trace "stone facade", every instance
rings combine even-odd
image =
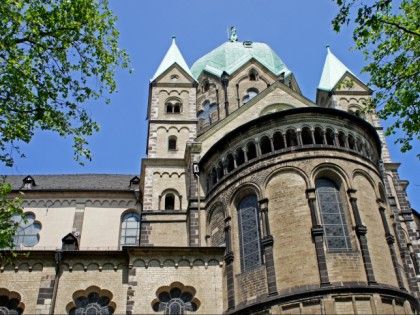
[[[328,90],[318,88],[316,104],[303,96],[292,73],[266,44],[233,41],[223,44],[188,68],[174,41],[150,84],[147,157],[142,159],[141,175],[45,175],[9,178],[16,194],[23,190],[23,206],[29,222],[21,222],[16,246],[17,258],[0,262],[0,312],[37,314],[208,314],[419,314],[419,268],[418,215],[414,216],[405,194],[406,182],[398,177],[398,164],[391,161],[379,120],[374,114],[363,114],[363,108],[373,92],[349,71],[344,71]]]

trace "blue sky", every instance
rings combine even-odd
[[[126,49],[131,58],[131,65],[134,71],[131,75],[126,71],[118,71],[116,78],[119,92],[111,97],[111,105],[106,105],[101,100],[85,104],[101,127],[100,132],[89,138],[90,146],[94,156],[93,160],[82,167],[73,161],[71,141],[48,132],[38,133],[30,144],[20,146],[26,155],[25,159],[17,159],[14,168],[3,168],[2,173],[19,175],[87,173],[139,174],[141,159],[145,156],[147,129],[146,113],[149,88],[148,84],[171,43],[171,37],[175,34],[177,43],[188,65],[227,40],[226,30],[234,24],[240,41],[250,40],[266,43],[271,46],[294,74],[304,95],[314,101],[317,88],[326,54],[326,44],[330,45],[333,53],[351,70],[367,83],[369,76],[360,73],[365,61],[361,52],[351,52],[352,41],[350,29],[344,29],[339,35],[333,31],[330,22],[336,13],[337,7],[332,0],[310,0],[290,1],[268,0],[264,1],[238,0],[223,1],[219,0],[206,1],[196,0],[164,0],[154,1],[132,0],[110,0],[110,7],[118,17],[117,27],[120,31],[120,46]],[[388,138],[388,143],[393,161],[402,163],[399,176],[410,181],[408,193],[413,208],[420,210],[420,191],[419,162],[415,156],[420,150],[419,142],[410,153],[401,154],[397,146],[393,145],[393,140]]]

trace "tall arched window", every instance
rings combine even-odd
[[[238,216],[239,234],[240,242],[241,264],[242,271],[247,271],[261,265],[261,256],[260,233],[259,228],[258,205],[257,197],[254,195],[248,195],[241,200],[238,205]]]
[[[168,139],[168,150],[169,150],[173,151],[177,149],[177,140],[176,136],[170,136]]]
[[[329,251],[334,251],[351,250],[351,244],[345,217],[343,204],[340,192],[335,183],[328,179],[324,178],[316,179],[316,192],[317,198],[322,220],[327,247]]]
[[[165,195],[165,210],[174,210],[175,208],[175,198],[174,194],[170,193],[169,193]]]
[[[120,245],[122,246],[133,245],[138,245],[139,243],[140,225],[140,215],[136,213],[128,213],[122,218],[121,229],[121,234]]]

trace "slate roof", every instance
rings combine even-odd
[[[36,183],[29,189],[23,188],[24,184],[23,180],[29,176],[27,175],[8,175],[6,178],[6,182],[12,183],[12,190],[37,191],[52,191],[50,190],[69,191],[129,191],[135,189],[130,187],[130,180],[137,176],[136,175],[108,174],[64,174],[62,175],[29,175]]]

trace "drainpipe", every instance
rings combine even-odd
[[[53,293],[50,307],[50,311],[49,314],[52,315],[54,314],[54,311],[56,302],[58,286],[60,276],[61,272],[61,268],[62,256],[63,255],[62,250],[57,250],[54,255],[55,259],[55,280],[54,282]]]

